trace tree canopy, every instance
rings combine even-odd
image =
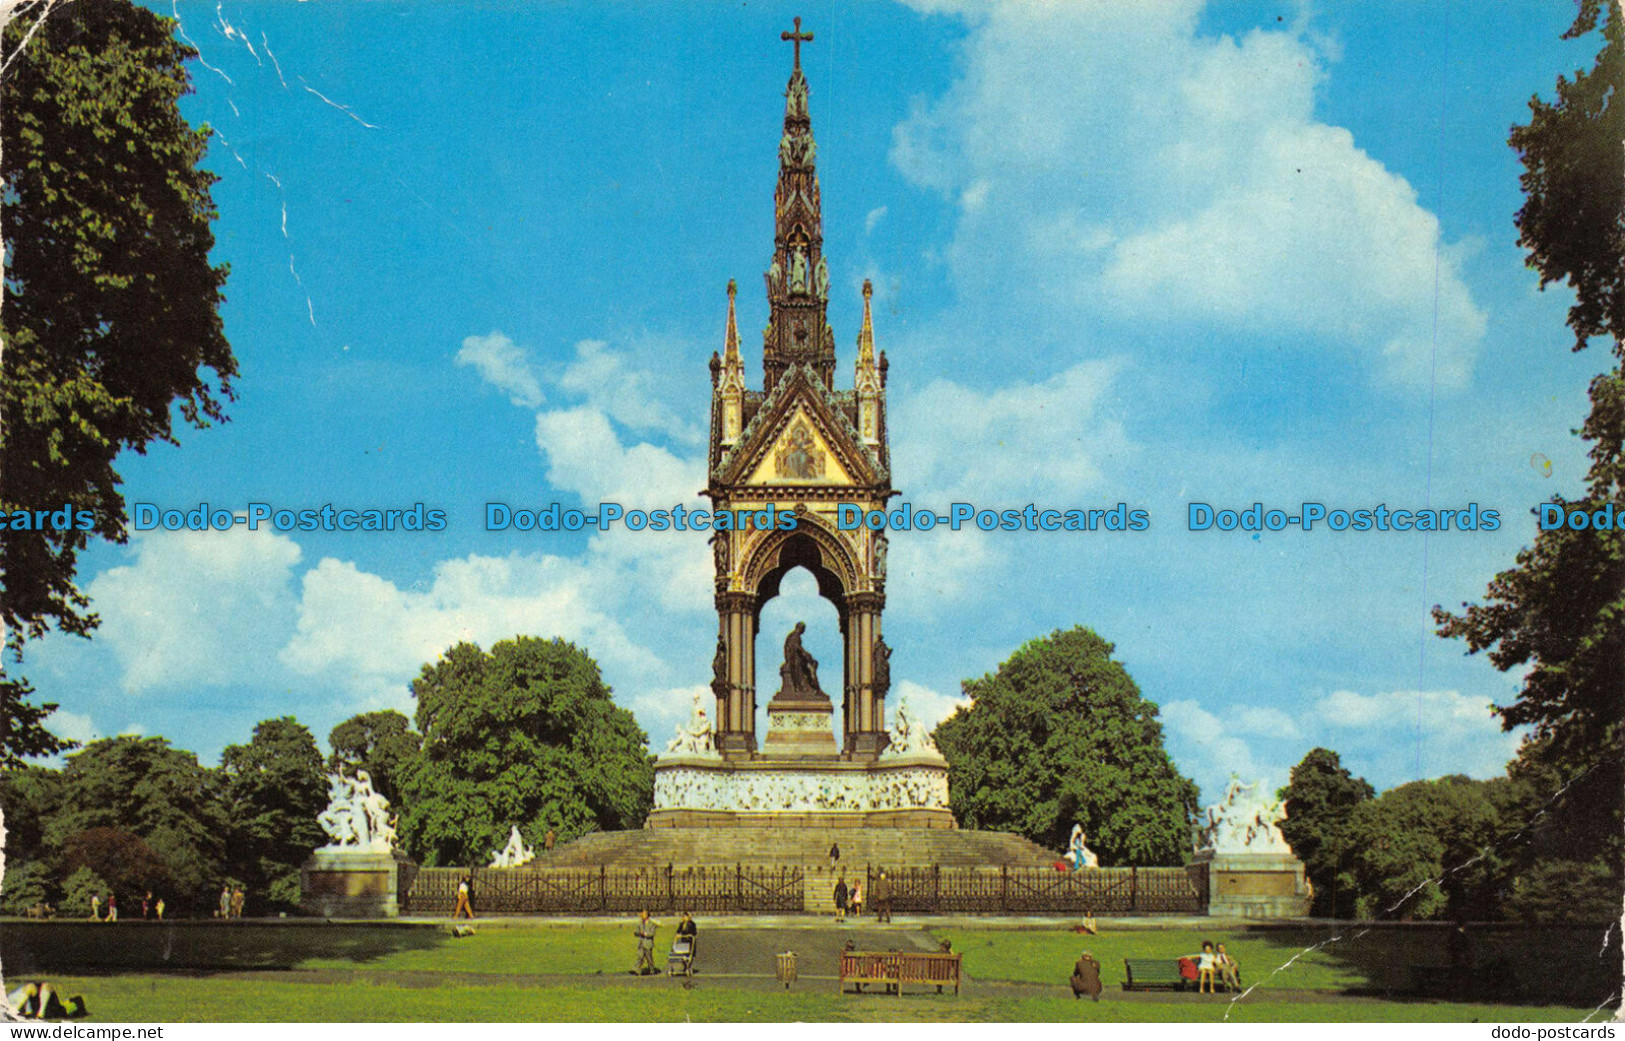
[[[1499,849],[1512,796],[1510,782],[1503,778],[1480,782],[1463,776],[1448,776],[1436,780],[1412,782],[1390,790],[1373,800],[1362,801],[1351,814],[1349,827],[1353,848],[1353,873],[1358,887],[1357,914],[1363,918],[1442,918],[1482,920],[1498,916],[1498,888],[1505,864]]]
[[[0,616],[8,648],[19,661],[24,643],[51,629],[86,636],[98,623],[76,581],[77,557],[93,536],[124,542],[127,521],[115,458],[127,448],[142,453],[153,440],[174,443],[173,416],[198,428],[222,419],[238,367],[217,315],[227,268],[211,264],[214,175],[200,168],[211,131],[189,126],[176,104],[191,88],[185,63],[197,53],[174,38],[175,23],[126,0],[21,5],[0,15],[5,72],[0,81],[0,223],[5,263],[0,325],[0,450],[6,460],[0,510],[13,519],[0,534]],[[32,705],[26,680],[0,671],[0,763],[71,749],[42,726],[55,704]],[[66,508],[69,524],[37,522]],[[31,524],[15,524],[15,511],[27,511]]]
[[[1374,796],[1374,789],[1365,779],[1354,777],[1341,763],[1337,752],[1315,747],[1292,769],[1288,785],[1281,792],[1287,815],[1280,829],[1307,872],[1315,889],[1313,916],[1346,918],[1354,916],[1356,892],[1350,871],[1357,848],[1351,828],[1351,814]]]
[[[377,792],[395,806],[401,803],[400,782],[410,760],[420,753],[422,736],[410,729],[410,722],[404,714],[394,710],[384,710],[356,715],[334,727],[329,734],[329,745],[332,751],[327,761],[327,770],[353,775],[356,770],[367,771]]]
[[[0,538],[0,614],[14,647],[55,627],[83,635],[97,623],[75,581],[76,556],[92,535],[123,542],[127,523],[114,459],[126,448],[142,451],[154,440],[174,443],[173,416],[198,427],[223,419],[237,367],[218,314],[227,268],[211,264],[214,175],[200,168],[211,131],[187,125],[176,103],[191,87],[185,63],[197,53],[174,37],[174,22],[124,0],[56,4],[10,24],[5,36],[7,54],[31,32],[26,48],[0,84],[3,138],[5,271],[0,396],[7,477],[0,500],[3,510],[56,510],[66,505],[91,516],[90,528],[8,527]]]
[[[290,716],[258,723],[249,744],[226,747],[221,762],[231,841],[228,860],[232,874],[247,887],[247,897],[258,906],[293,911],[299,902],[300,866],[326,838],[316,819],[328,802],[322,756],[310,731]]]
[[[1486,652],[1497,669],[1523,672],[1518,699],[1497,709],[1506,728],[1531,727],[1512,770],[1533,785],[1524,815],[1535,822],[1539,840],[1525,845],[1526,858],[1542,852],[1605,865],[1617,894],[1625,880],[1621,831],[1625,736],[1620,691],[1625,688],[1625,529],[1618,526],[1541,530],[1512,566],[1491,580],[1484,604],[1464,604],[1460,615],[1434,608],[1441,636],[1465,639],[1469,653]],[[1591,411],[1578,433],[1591,444],[1585,494],[1577,499],[1554,498],[1566,513],[1625,513],[1625,178],[1625,107],[1619,93],[1625,81],[1625,16],[1600,0],[1582,0],[1568,38],[1602,38],[1594,68],[1558,79],[1554,102],[1533,98],[1529,123],[1514,127],[1509,141],[1523,160],[1526,201],[1516,218],[1520,242],[1544,286],[1565,281],[1576,295],[1567,319],[1577,351],[1599,336],[1612,337],[1610,367],[1590,384]]]
[[[1082,823],[1103,865],[1182,864],[1191,848],[1190,816],[1197,802],[1197,786],[1180,774],[1165,751],[1156,705],[1144,699],[1123,666],[1111,658],[1113,646],[1089,629],[1078,627],[1027,642],[991,675],[964,682],[963,691],[972,701],[942,723],[933,735],[949,766],[951,808],[964,827],[1017,833],[1051,849],[1062,849],[1075,822]]]
[[[60,782],[60,808],[46,821],[41,841],[46,850],[60,858],[79,834],[95,829],[110,829],[137,837],[161,861],[174,888],[169,900],[179,908],[198,900],[206,900],[211,887],[218,883],[226,849],[227,820],[222,804],[218,772],[200,766],[194,754],[172,748],[165,739],[123,736],[94,742],[69,757]]]
[[[402,832],[408,850],[428,864],[485,863],[516,824],[533,845],[549,827],[566,837],[593,831],[639,827],[652,804],[653,760],[646,750],[646,738],[630,712],[615,705],[594,661],[582,650],[563,640],[518,637],[495,644],[488,654],[472,643],[461,643],[424,668],[411,687],[417,701],[416,724],[423,737],[422,754],[411,761],[402,781]]]

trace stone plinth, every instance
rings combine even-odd
[[[654,805],[645,827],[757,825],[783,823],[796,826],[820,824],[856,826],[955,828],[948,802],[947,764],[938,754],[892,755],[869,761],[762,758],[749,761],[731,761],[713,757],[662,756],[656,766]]]
[[[1302,862],[1289,853],[1234,853],[1203,850],[1196,855],[1196,861],[1208,863],[1209,915],[1220,917],[1270,918],[1295,918],[1307,916],[1311,901]]]
[[[839,750],[833,735],[833,706],[827,701],[794,701],[776,697],[768,706],[768,727],[762,747],[762,756],[775,758],[788,757],[838,758]]]
[[[410,882],[417,866],[400,852],[368,852],[338,848],[317,849],[301,868],[301,910],[308,914],[340,918],[366,918],[395,917],[399,915],[398,895]]]

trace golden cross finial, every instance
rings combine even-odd
[[[794,42],[794,69],[800,69],[800,46],[802,42],[811,42],[814,38],[811,32],[801,33],[801,20],[799,16],[793,19],[795,32],[781,32],[781,40]]]

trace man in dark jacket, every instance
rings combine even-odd
[[[1087,992],[1095,1002],[1099,1001],[1102,988],[1100,973],[1100,964],[1089,951],[1084,951],[1076,963],[1070,981],[1075,997],[1080,999]]]

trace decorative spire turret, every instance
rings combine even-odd
[[[867,278],[863,284],[863,318],[857,340],[858,357],[856,362],[854,384],[858,398],[858,430],[865,444],[878,445],[881,439],[881,415],[884,406],[883,377],[876,360],[871,309],[872,283]]]
[[[787,88],[783,135],[780,144],[780,167],[775,194],[775,251],[766,276],[771,321],[764,333],[764,389],[770,393],[785,370],[793,364],[810,364],[827,387],[833,387],[834,341],[826,319],[829,281],[828,268],[822,253],[821,209],[820,190],[815,168],[816,148],[810,125],[807,84],[799,60],[800,44],[813,40],[813,33],[801,33],[799,17],[795,19],[795,31],[782,33],[781,38],[795,44],[794,65]]]
[[[724,446],[737,443],[743,424],[744,370],[739,348],[735,303],[737,284],[731,278],[728,284],[728,306],[724,352],[717,381],[717,391],[721,408],[721,441]]]

